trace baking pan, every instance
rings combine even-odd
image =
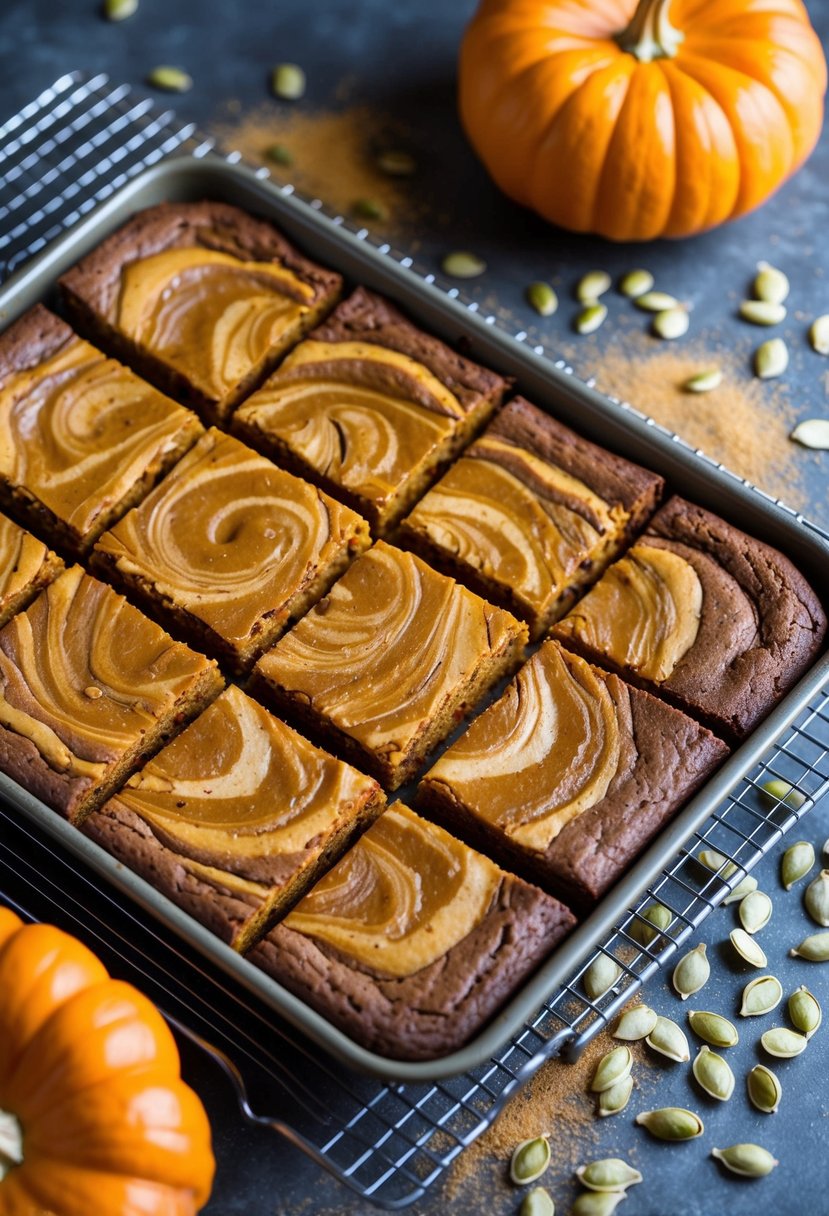
[[[411,260],[389,257],[389,246],[372,246],[364,230],[354,233],[294,196],[290,187],[277,187],[252,170],[211,157],[171,159],[141,174],[28,264],[0,291],[0,324],[7,325],[40,300],[51,301],[57,278],[136,211],[163,201],[179,202],[210,198],[228,202],[272,220],[312,258],[343,273],[347,279],[390,296],[420,324],[483,363],[517,379],[517,388],[540,406],[595,441],[666,476],[669,488],[715,511],[740,528],[785,551],[802,570],[825,602],[828,598],[829,546],[800,516],[763,495],[726,470],[688,449],[648,420],[594,390],[520,341],[493,327],[492,321],[438,286],[432,276],[421,277],[411,270]],[[69,852],[179,933],[222,969],[336,1058],[353,1068],[390,1080],[424,1082],[464,1073],[488,1060],[506,1041],[521,1030],[552,992],[564,985],[654,879],[829,680],[829,655],[824,653],[788,695],[660,834],[635,864],[491,1023],[465,1047],[436,1061],[412,1063],[391,1060],[364,1049],[228,947],[17,784],[0,774],[0,796]]]

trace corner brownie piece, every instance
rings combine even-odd
[[[503,693],[440,758],[420,784],[417,802],[458,834],[585,912],[619,878],[642,849],[728,754],[727,746],[704,727],[658,699],[593,666],[553,642],[546,642]]]
[[[134,775],[120,793],[87,818],[82,831],[239,951],[246,949],[274,916],[283,914],[333,862],[384,806],[385,798],[376,782],[316,748],[232,685],[224,691],[191,725]]]
[[[813,589],[785,555],[694,504],[675,496],[656,514],[645,534],[553,630],[553,635],[589,659],[607,665],[640,686],[659,691],[729,739],[743,739],[805,671],[820,649],[826,632],[826,615]]]
[[[537,638],[570,606],[581,588],[594,581],[635,532],[640,530],[657,505],[664,484],[662,478],[587,441],[520,396],[512,400],[421,501],[401,526],[401,538],[427,559],[529,622],[532,638]]]
[[[442,465],[457,452],[502,400],[507,384],[503,378],[454,352],[442,342],[418,329],[386,299],[360,287],[294,351],[234,417],[234,429],[264,451],[344,500],[369,519],[376,534],[384,535],[422,493]]]
[[[166,203],[141,212],[61,278],[60,284],[67,309],[81,328],[122,356],[171,395],[199,409],[209,421],[220,421],[271,370],[279,356],[313,326],[335,302],[341,291],[341,277],[303,257],[271,224],[221,202]]]
[[[200,711],[224,685],[215,664],[177,642],[111,589],[73,565],[51,584],[26,611],[14,617],[0,632],[0,769],[44,802],[76,822],[100,805],[146,756],[162,744],[164,736]]]
[[[39,304],[0,336],[0,502],[29,521],[33,527],[78,554],[84,552],[97,536],[140,499],[169,467],[187,450],[203,430],[197,418],[75,334],[66,323]]]
[[[93,557],[95,567],[136,595],[142,603],[230,662],[236,671],[244,671],[283,632],[290,619],[301,615],[324,594],[357,554],[370,544],[368,525],[360,517],[313,486],[280,469],[230,436],[211,428],[151,495],[97,543]]]
[[[254,688],[274,697],[276,703],[374,773],[390,789],[396,789],[416,771],[430,751],[504,674],[513,669],[527,639],[526,627],[411,555],[380,541],[356,560],[327,596],[260,660],[254,672]]]
[[[0,627],[30,603],[42,588],[49,584],[63,570],[63,563],[45,544],[6,517],[0,514]]]
[[[464,1045],[487,1022],[576,922],[567,908],[538,889],[507,873],[398,802],[388,809],[327,876],[321,880],[279,926],[254,947],[248,958],[366,1048],[398,1060],[426,1060],[442,1057]]]

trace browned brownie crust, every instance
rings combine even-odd
[[[53,355],[75,337],[74,332],[64,321],[41,304],[37,304],[0,335],[0,384],[19,372],[34,368],[40,363]]]

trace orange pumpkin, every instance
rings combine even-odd
[[[687,236],[744,214],[763,202],[810,155],[821,130],[827,63],[801,0],[489,0],[483,0],[465,34],[460,58],[460,111],[467,134],[494,180],[510,196],[559,226],[620,241]]]
[[[214,1169],[208,1121],[199,1099],[180,1079],[178,1052],[171,1031],[153,1005],[132,986],[109,978],[102,964],[77,940],[46,924],[25,926],[8,910],[0,907],[0,1216],[192,1216],[209,1198]]]

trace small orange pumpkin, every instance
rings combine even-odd
[[[10,910],[0,907],[0,1216],[192,1216],[209,1198],[214,1169],[208,1121],[198,1097],[181,1081],[176,1041],[156,1008],[131,985],[111,979],[91,951],[63,932],[47,925],[23,925]]]
[[[493,179],[510,196],[559,226],[623,241],[688,236],[753,210],[804,162],[818,140],[822,122],[827,63],[801,0],[536,0],[483,0],[464,36],[460,61],[460,112],[466,132]]]

